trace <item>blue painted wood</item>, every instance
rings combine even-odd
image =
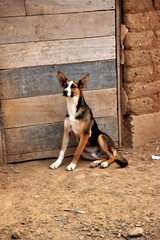
[[[7,129],[4,130],[7,141],[6,142],[6,154],[10,156],[18,154],[22,154],[46,151],[60,149],[62,140],[63,132],[63,124],[61,121],[60,123],[56,123],[47,125],[40,125],[36,126],[26,127]],[[118,131],[117,126],[117,120],[116,116],[110,116],[112,117],[98,118],[96,119],[100,129],[111,136],[112,137],[114,141],[118,141],[117,135]],[[69,147],[73,147],[78,145],[73,137],[69,144]]]
[[[103,89],[110,88],[116,88],[116,71],[115,60],[109,60],[105,61],[90,62],[80,63],[49,66],[32,67],[7,70],[0,71],[1,99],[7,99],[27,97],[47,95],[58,94],[56,93],[61,93],[61,89],[58,82],[57,77],[57,71],[59,70],[63,72],[67,75],[69,79],[73,79],[78,80],[85,76],[88,72],[90,75],[90,79],[85,90]]]

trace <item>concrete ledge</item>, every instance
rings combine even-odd
[[[160,141],[160,112],[156,112],[158,113],[149,114],[145,114],[137,116],[132,116],[131,124],[132,128],[132,141],[133,147],[136,147],[148,142],[158,140],[156,141]]]

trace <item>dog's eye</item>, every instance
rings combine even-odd
[[[68,86],[68,84],[66,83],[64,83],[64,88],[67,88]]]
[[[72,84],[71,87],[72,88],[76,88],[76,85]]]

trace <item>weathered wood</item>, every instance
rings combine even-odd
[[[90,76],[89,80],[84,90],[89,90],[111,88],[116,88],[117,83],[116,82],[116,67],[115,60],[110,60],[106,61],[90,62],[83,63],[71,64],[48,66],[32,67],[7,70],[0,70],[0,83],[1,87],[0,90],[2,99],[6,99],[26,97],[39,96],[46,95],[57,94],[62,92],[62,90],[57,79],[57,71],[59,70],[65,73],[69,79],[76,79],[78,80],[85,76],[89,72]]]
[[[63,130],[63,124],[61,123],[54,123],[56,124],[48,125],[42,125],[29,127],[21,128],[14,128],[5,130],[6,140],[6,154],[8,155],[21,154],[37,152],[40,152],[59,149],[61,145],[61,142]]]
[[[60,150],[53,150],[49,151],[38,152],[22,154],[7,156],[7,163],[13,163],[27,161],[37,160],[41,159],[56,158],[58,157],[59,153]],[[67,157],[68,156],[73,156],[74,153],[76,148],[74,147],[72,148],[67,148],[65,156]],[[53,160],[54,162],[54,159]]]
[[[54,95],[43,96],[37,97],[25,98],[6,100],[2,100],[3,124],[4,128],[10,128],[15,127],[28,126],[42,124],[46,124],[50,123],[63,121],[66,112],[66,108],[65,99],[61,94],[56,94]],[[86,91],[84,94],[87,102],[92,109],[95,117],[100,117],[111,116],[116,115],[116,109],[117,111],[116,102],[116,89],[114,88],[112,89],[106,89],[90,91]]]
[[[110,136],[111,136],[114,141],[118,141],[118,131],[117,116],[109,116],[105,118],[97,118],[96,121],[101,131],[102,131]]]
[[[92,38],[68,40],[55,41],[37,42],[24,43],[14,44],[1,45],[0,52],[0,69],[18,68],[21,67],[34,66],[55,64],[76,63],[80,62],[93,61],[104,60],[115,59],[115,36],[107,36],[109,37]]]
[[[122,145],[122,126],[123,128],[122,111],[121,101],[122,95],[122,67],[120,61],[121,46],[120,42],[121,28],[121,21],[120,21],[122,18],[121,14],[122,10],[121,8],[121,4],[119,0],[116,0],[116,37],[116,45],[117,59],[116,57],[117,63],[117,98],[117,109],[118,123],[117,121],[118,128],[119,132],[118,130],[119,147],[123,146]]]
[[[26,14],[26,12],[24,4],[24,0],[1,0],[0,3],[0,17],[4,17],[19,16],[25,16]]]
[[[3,146],[2,133],[2,129],[0,126],[0,165],[3,164],[4,161],[3,160],[4,156],[3,151]]]
[[[24,17],[1,18],[0,25],[0,44],[15,43],[20,43],[37,41],[58,40],[78,38],[95,37],[99,37],[111,35],[115,35],[115,26],[114,22],[115,16],[115,11],[99,11],[101,12],[79,13],[75,14],[55,15],[47,15]]]
[[[2,104],[3,135],[0,131],[0,163],[5,162],[16,162],[34,159],[38,159],[58,156],[61,144],[63,131],[63,121],[66,110],[65,98],[62,97],[61,91],[56,76],[58,70],[63,71],[69,78],[78,80],[83,77],[86,73],[90,72],[90,80],[84,94],[88,103],[93,111],[101,130],[106,132],[116,141],[118,141],[116,87],[116,73],[115,60],[116,56],[115,41],[115,0],[94,0],[90,1],[68,0],[61,1],[53,0],[13,0],[2,0],[0,3],[0,69],[0,96]],[[69,145],[68,155],[73,154],[73,150],[77,143],[72,139]],[[26,11],[31,16],[26,16]]]
[[[81,1],[77,0],[73,1],[74,0],[62,0],[64,1],[50,0],[26,0],[25,2],[27,11],[27,15],[31,15],[50,14],[64,13],[75,12],[93,11],[100,10],[115,9],[115,1],[113,0],[94,0],[90,1],[82,0]]]
[[[62,138],[63,132],[63,122],[59,123],[57,123],[46,125],[41,125],[28,127],[5,129],[6,143],[6,152],[7,156],[27,154],[31,153],[33,157],[34,152],[36,157],[37,152],[42,152],[42,156],[43,156],[43,152],[48,151],[56,150],[60,149],[61,145]],[[117,131],[117,120],[115,116],[111,117],[106,117],[102,119],[97,119],[97,123],[99,124],[99,128],[107,133],[116,141],[117,141],[117,135],[115,134]],[[69,147],[73,147],[78,145],[77,144],[72,138],[72,140],[69,145]],[[106,126],[109,126],[108,129],[105,129]],[[50,155],[46,156],[46,158],[51,156]],[[39,157],[37,158],[40,158],[40,154],[38,155]]]

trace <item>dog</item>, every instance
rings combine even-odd
[[[87,82],[89,78],[89,73],[85,77],[78,81],[74,80],[69,80],[62,72],[58,71],[57,73],[57,77],[61,86],[63,90],[63,95],[66,98],[67,112],[64,122],[64,130],[62,144],[58,159],[52,164],[50,166],[51,169],[57,169],[62,164],[69,141],[71,133],[73,134],[78,142],[78,145],[71,162],[67,167],[66,170],[71,171],[75,169],[81,154],[84,159],[93,160],[89,167],[95,167],[99,166],[102,168],[106,168],[115,161],[121,167],[126,167],[128,164],[127,160],[118,152],[115,146],[114,142],[111,137],[99,130],[98,126],[93,116],[93,114],[90,108],[87,104],[83,95],[83,89]]]

